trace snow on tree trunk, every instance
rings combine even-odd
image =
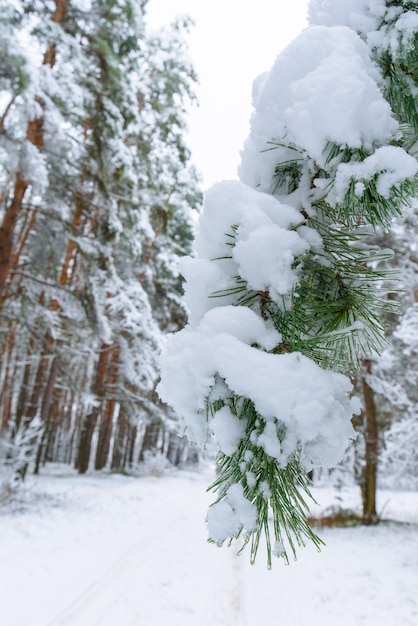
[[[261,536],[265,534],[269,567],[272,553],[287,559],[308,538],[320,547],[321,541],[306,523],[307,504],[304,497],[310,497],[308,472],[316,467],[336,465],[355,434],[350,419],[361,410],[359,400],[352,396],[352,383],[342,372],[383,347],[384,339],[379,313],[385,305],[379,293],[383,273],[373,268],[389,254],[367,243],[366,236],[377,227],[387,228],[416,188],[417,161],[408,151],[407,130],[399,124],[381,88],[383,78],[366,42],[347,25],[323,25],[324,21],[305,30],[277,59],[271,70],[254,81],[254,106],[250,135],[245,144],[239,171],[241,182],[221,182],[207,192],[199,224],[194,257],[185,259],[181,267],[186,280],[185,298],[189,311],[189,326],[168,338],[161,360],[162,379],[158,389],[162,399],[174,407],[190,440],[204,446],[214,437],[218,450],[218,476],[212,487],[217,496],[207,515],[209,538],[218,545],[238,537],[251,546],[251,560],[255,559]],[[318,17],[332,5],[320,0],[312,3],[313,16]],[[342,9],[348,10],[348,3],[334,2]],[[270,513],[273,519],[272,532],[268,521]]]

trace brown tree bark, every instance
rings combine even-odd
[[[2,299],[6,282],[8,278],[12,264],[12,257],[15,231],[18,217],[22,209],[24,195],[28,189],[29,183],[23,179],[19,172],[16,177],[12,199],[4,214],[3,221],[0,227],[0,300]]]
[[[128,467],[132,467],[135,461],[134,456],[136,439],[138,430],[137,426],[132,424],[133,425],[129,425],[128,440],[127,447],[126,464]]]
[[[364,360],[365,374],[363,378],[363,391],[365,408],[364,413],[365,455],[365,465],[363,471],[362,482],[361,486],[363,503],[363,523],[367,525],[377,524],[378,520],[376,508],[377,476],[378,454],[378,433],[377,414],[373,390],[367,382],[367,375],[371,375],[371,370],[372,364],[370,360]]]
[[[99,432],[95,460],[95,470],[101,470],[106,467],[109,453],[111,437],[113,428],[113,418],[116,402],[114,399],[110,399],[105,402],[103,409],[99,426]]]
[[[52,21],[56,23],[62,23],[66,16],[68,10],[69,0],[56,0],[56,7],[54,13],[52,17]],[[55,64],[56,58],[56,46],[53,42],[48,48],[44,55],[43,62],[44,65],[50,65],[52,68]]]
[[[0,390],[0,433],[8,428],[10,424],[11,416],[12,401],[14,390],[14,383],[16,379],[18,367],[16,363],[15,347],[15,326],[13,322],[9,322],[7,333],[7,349],[5,352],[2,363],[2,370],[1,377],[3,381]]]
[[[114,396],[106,400],[104,405],[100,423],[97,450],[96,449],[95,469],[100,470],[105,467],[108,459],[110,443],[113,427],[113,418],[116,406],[115,391],[119,375],[119,361],[120,349],[117,345],[112,353],[112,357],[109,365],[106,383],[107,390]]]
[[[81,430],[80,439],[75,467],[80,473],[84,473],[88,470],[91,452],[91,446],[94,432],[102,405],[101,401],[99,406],[93,407],[90,413],[86,415]],[[100,354],[96,375],[95,383],[93,387],[93,392],[99,400],[102,396],[102,391],[106,377],[111,347],[107,344],[103,344]]]

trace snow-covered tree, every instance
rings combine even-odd
[[[417,134],[409,119],[395,115],[378,58],[349,21],[353,15],[352,2],[312,0],[310,11],[312,24],[280,54],[271,70],[254,81],[251,132],[242,152],[239,181],[221,182],[207,193],[195,243],[195,257],[183,260],[189,318],[188,327],[169,338],[162,357],[162,379],[159,389],[162,398],[174,406],[190,439],[204,446],[213,435],[218,447],[218,476],[212,487],[218,494],[208,513],[209,538],[219,545],[238,537],[251,546],[251,560],[255,557],[263,532],[266,537],[269,566],[272,552],[287,559],[307,537],[318,546],[322,543],[307,524],[305,496],[310,496],[307,473],[315,467],[336,465],[355,434],[350,419],[361,410],[359,400],[352,396],[352,384],[344,372],[362,358],[379,351],[384,346],[384,332],[379,313],[386,305],[380,289],[384,274],[378,266],[389,255],[367,241],[375,228],[388,228],[416,190],[417,161],[410,151]],[[415,12],[410,16],[408,3],[357,1],[354,16],[370,29],[369,9],[379,6],[373,22],[381,47],[398,32],[396,24],[383,19],[394,3],[411,36],[402,39],[407,56],[413,43]],[[270,513],[273,519],[273,542],[268,521]]]
[[[197,180],[184,139],[186,101],[193,96],[194,73],[186,54],[181,22],[169,31],[151,36],[146,29],[145,2],[98,0],[90,3],[61,0],[49,4],[23,0],[1,12],[3,75],[1,79],[0,191],[0,246],[2,262],[0,270],[2,369],[1,373],[2,431],[14,433],[37,417],[44,426],[37,465],[47,460],[72,460],[83,473],[93,461],[96,467],[121,466],[138,458],[144,428],[149,421],[157,421],[161,429],[171,429],[172,416],[156,399],[153,390],[157,374],[156,360],[163,330],[181,327],[185,312],[179,296],[181,282],[176,258],[190,251],[192,235],[191,209],[199,203]]]

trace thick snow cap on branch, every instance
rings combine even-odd
[[[405,11],[399,3],[393,3],[389,6],[387,0],[311,0],[308,11],[310,24],[314,25],[335,26],[347,26],[361,35],[371,47],[389,49],[395,54],[401,40],[404,45],[412,40],[418,29],[418,14],[416,8]],[[383,26],[385,22],[391,26],[387,27]]]
[[[308,8],[309,22],[312,25],[337,26],[341,25],[349,27],[355,31],[360,32],[369,32],[377,29],[384,14],[387,9],[386,4],[386,0],[311,0]]]
[[[299,212],[268,194],[258,192],[237,181],[225,181],[214,186],[206,194],[195,244],[196,258],[186,258],[181,261],[181,270],[186,279],[185,297],[189,312],[189,322],[193,325],[199,322],[204,313],[212,308],[237,303],[237,295],[233,289],[237,287],[236,277],[240,276],[252,290],[268,292],[273,300],[280,302],[288,296],[298,279],[298,269],[294,265],[296,257],[300,256],[312,246],[321,246],[321,238],[314,230],[305,226],[298,230],[293,230],[302,220]]]
[[[209,396],[211,402],[229,397],[233,394],[249,398],[266,423],[264,430],[251,442],[261,447],[284,467],[298,447],[302,447],[302,463],[309,469],[315,465],[333,466],[340,459],[346,448],[349,438],[355,435],[349,419],[359,408],[357,400],[348,398],[352,385],[346,376],[321,368],[312,361],[299,353],[285,354],[272,354],[252,345],[256,343],[261,347],[270,348],[281,339],[279,334],[266,326],[256,314],[246,308],[226,306],[215,309],[205,315],[195,331],[190,328],[170,337],[162,361],[162,382],[159,387],[160,396],[176,409],[190,438],[201,445],[205,444],[213,430],[221,450],[230,456],[244,435],[246,423],[224,408],[208,422],[206,415],[206,400]]]
[[[418,164],[415,158],[408,154],[401,147],[391,146],[384,146],[375,150],[375,153],[365,159],[361,162],[347,163],[343,163],[338,166],[335,179],[335,188],[329,196],[329,202],[343,202],[344,197],[351,180],[357,180],[356,189],[358,189],[358,195],[361,195],[364,187],[364,183],[375,178],[377,190],[380,195],[384,197],[389,197],[393,187],[400,184],[407,178],[413,178],[416,174],[418,170]]]
[[[369,48],[355,32],[344,26],[329,27],[315,26],[307,29],[283,51],[270,71],[256,80],[254,84],[253,95],[255,111],[251,121],[251,131],[243,150],[239,177],[251,187],[267,192],[273,191],[275,169],[278,162],[296,157],[283,145],[292,146],[308,158],[314,159],[320,167],[325,165],[324,150],[329,143],[356,148],[363,147],[373,152],[374,145],[385,144],[395,136],[398,126],[378,85],[381,78],[377,68],[370,58]]]

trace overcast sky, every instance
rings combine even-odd
[[[147,12],[149,25],[162,25],[170,22],[178,14],[189,14],[196,23],[189,38],[190,54],[200,81],[198,92],[200,107],[191,111],[189,120],[190,134],[188,143],[192,150],[194,162],[203,176],[205,188],[218,180],[238,177],[236,171],[239,161],[239,152],[248,134],[251,111],[251,91],[254,78],[270,68],[279,52],[306,26],[306,15],[308,0],[275,1],[269,0],[149,0]]]

